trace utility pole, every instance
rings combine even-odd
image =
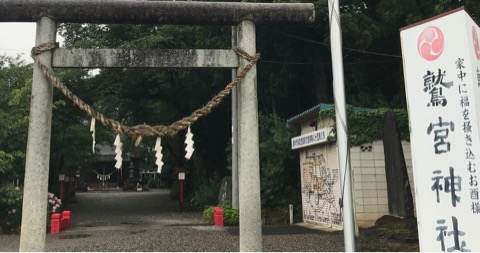
[[[345,251],[350,252],[355,251],[355,227],[351,180],[351,174],[350,159],[348,141],[348,126],[346,114],[346,110],[343,61],[341,27],[339,7],[339,0],[328,0],[330,28],[331,52],[332,62],[333,82],[335,106],[337,138],[338,163],[341,173],[341,187],[343,205],[343,224]]]

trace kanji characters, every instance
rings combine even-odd
[[[479,194],[478,189],[471,189],[470,192],[470,199],[473,200],[479,200]]]
[[[437,220],[437,225],[435,229],[438,233],[436,240],[440,242],[441,251],[445,251],[450,252],[455,251],[468,252],[472,250],[466,248],[466,243],[463,239],[461,242],[461,237],[465,236],[466,233],[460,230],[458,226],[458,219],[454,216],[452,216],[452,230],[448,231],[448,227],[445,219],[441,219]],[[453,237],[453,245],[450,247],[447,246],[447,240],[451,237]]]
[[[478,202],[472,202],[472,212],[475,214],[480,214],[480,202],[476,201]]]
[[[438,73],[433,72],[429,70],[426,73],[423,78],[424,80],[424,92],[429,93],[430,95],[430,102],[426,105],[434,107],[441,105],[441,106],[447,106],[447,100],[443,93],[443,88],[450,88],[453,86],[453,82],[444,82],[444,78],[447,72],[440,69],[438,69]]]
[[[456,64],[456,66],[459,71],[459,74],[458,72],[457,76],[462,82],[466,75],[466,73],[462,70],[465,69],[464,63],[464,59],[460,58],[455,62]]]
[[[469,184],[471,187],[475,187],[478,186],[478,182],[477,177],[476,175],[470,175]]]
[[[433,171],[434,176],[432,177],[433,185],[431,186],[431,190],[436,192],[437,203],[440,203],[440,192],[443,191],[446,193],[450,193],[451,197],[452,207],[456,207],[457,202],[460,202],[460,197],[455,193],[461,191],[461,181],[462,181],[460,176],[454,176],[454,168],[450,166],[449,171],[449,176],[443,176],[441,170],[437,170]]]
[[[427,129],[427,134],[431,134],[433,130],[434,136],[434,146],[435,154],[440,154],[445,153],[450,151],[450,142],[447,141],[448,136],[450,131],[454,132],[454,124],[452,121],[448,122],[444,122],[440,116],[439,118],[439,122],[437,123],[430,123],[430,124]]]

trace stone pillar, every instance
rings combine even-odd
[[[44,251],[45,247],[47,216],[48,183],[49,171],[50,146],[51,132],[52,106],[52,86],[47,82],[38,66],[34,64],[33,71],[33,77],[31,93],[31,99],[25,171],[20,245],[20,251]],[[47,17],[43,17],[37,22],[36,35],[36,45],[47,42],[55,41],[56,35],[56,25],[55,21]],[[51,66],[52,58],[51,52],[45,52],[40,56],[41,62],[48,66]]]
[[[231,94],[232,102],[232,151],[231,149],[232,155],[232,178],[231,176],[232,182],[232,206],[235,210],[239,208],[238,175],[238,115],[238,87],[234,87],[232,91],[232,96]],[[236,26],[232,26],[232,33],[231,37],[232,47],[233,48],[237,47],[237,35]],[[232,81],[236,76],[237,72],[235,68],[232,71]]]
[[[238,97],[239,131],[238,141],[239,146],[238,155],[239,206],[240,222],[240,251],[262,251],[262,231],[261,212],[260,189],[259,148],[259,137],[257,91],[257,77],[255,65],[248,73],[240,84]],[[242,21],[239,25],[237,30],[238,46],[251,55],[256,55],[255,24],[250,21]],[[240,61],[240,67],[245,66],[248,62],[242,59]]]

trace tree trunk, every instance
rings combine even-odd
[[[313,50],[313,58],[311,59],[313,63],[313,78],[314,82],[313,83],[314,87],[313,88],[315,92],[315,96],[318,103],[326,103],[331,102],[331,98],[332,96],[330,88],[332,83],[328,81],[324,66],[321,62],[322,56],[319,50]]]

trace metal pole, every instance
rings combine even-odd
[[[346,114],[346,107],[344,85],[344,78],[341,29],[339,6],[339,0],[328,0],[329,12],[331,48],[334,94],[336,117],[337,138],[338,162],[341,173],[341,184],[343,195],[343,224],[345,251],[350,252],[355,251],[355,227],[352,196],[351,177],[350,158],[348,150],[348,126]]]
[[[239,135],[238,139],[239,143],[238,162],[239,182],[240,246],[240,251],[262,251],[262,231],[261,212],[260,189],[259,148],[259,138],[257,92],[257,76],[256,67],[254,66],[245,77],[239,87],[239,106],[238,110],[239,118]],[[255,55],[256,51],[255,24],[251,21],[242,21],[238,27],[238,43],[239,47],[251,55]],[[245,66],[248,62],[242,59],[240,61],[240,67]]]
[[[238,90],[235,86],[232,91],[232,136],[232,178],[231,176],[232,184],[232,208],[237,209],[239,208],[239,203],[238,199],[239,195],[238,190],[239,192],[238,185],[238,98]],[[232,31],[231,40],[232,48],[237,47],[237,40],[236,27],[232,25]],[[232,69],[232,81],[236,76],[237,72],[236,69]]]
[[[28,135],[23,199],[22,218],[20,244],[20,251],[44,251],[46,235],[48,185],[51,131],[52,107],[52,86],[47,82],[38,66],[34,64],[33,69],[33,75]],[[56,24],[54,20],[43,16],[37,23],[36,34],[36,45],[47,42],[55,41],[56,33]],[[44,52],[39,57],[43,64],[50,67],[52,56],[50,52]]]

